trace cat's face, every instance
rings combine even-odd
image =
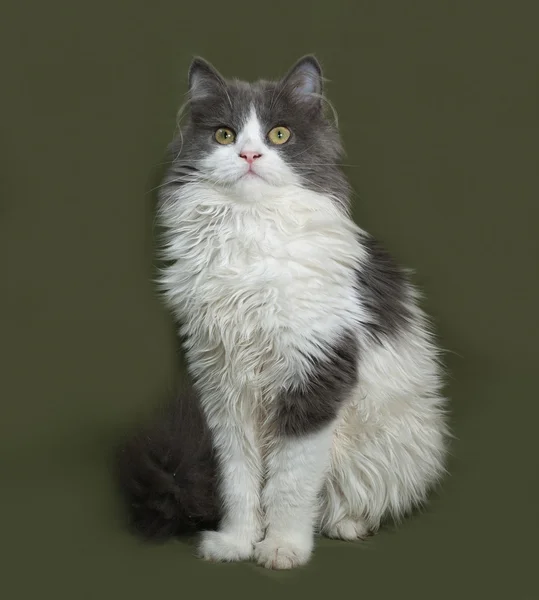
[[[299,185],[330,195],[343,205],[347,204],[348,186],[338,165],[342,152],[339,135],[334,123],[325,117],[322,92],[322,77],[319,64],[314,57],[305,57],[298,62],[282,80],[276,82],[260,81],[254,84],[238,81],[227,81],[210,65],[201,59],[194,59],[189,72],[189,120],[171,147],[173,162],[169,180],[175,178],[178,184],[194,181],[206,181],[210,185],[234,191],[243,197],[289,185]]]

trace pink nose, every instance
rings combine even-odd
[[[254,161],[262,156],[261,154],[251,151],[245,151],[240,153],[240,157],[244,159],[249,163],[247,164],[252,164]]]

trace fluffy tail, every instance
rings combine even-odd
[[[120,488],[126,501],[131,527],[145,538],[161,539],[193,532],[200,529],[215,529],[219,521],[219,504],[217,494],[216,465],[211,436],[197,399],[191,391],[184,394],[159,414],[153,423],[127,441],[120,449],[117,463]]]

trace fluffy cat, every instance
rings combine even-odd
[[[211,561],[254,560],[266,567],[286,570],[309,562],[316,530],[332,538],[355,540],[375,532],[384,517],[399,518],[423,501],[444,470],[447,430],[437,349],[413,285],[382,247],[350,219],[349,185],[339,165],[343,153],[337,126],[325,115],[321,68],[313,56],[302,57],[281,81],[249,83],[225,80],[208,62],[195,58],[189,70],[189,118],[170,148],[172,163],[161,188],[159,214],[166,233],[164,252],[168,263],[159,280],[166,302],[178,320],[196,397],[179,397],[166,415],[123,447],[120,472],[135,526],[146,535],[171,535],[202,528],[198,554]]]

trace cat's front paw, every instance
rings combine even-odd
[[[313,544],[312,538],[289,538],[285,535],[281,536],[274,536],[270,535],[260,542],[255,545],[254,556],[258,564],[266,568],[279,570],[290,569],[304,565],[309,561],[312,552]]]
[[[235,532],[221,531],[207,531],[202,533],[201,540],[199,544],[198,553],[200,557],[206,560],[216,562],[232,562],[248,560],[253,556],[253,540],[251,536],[245,536]]]

